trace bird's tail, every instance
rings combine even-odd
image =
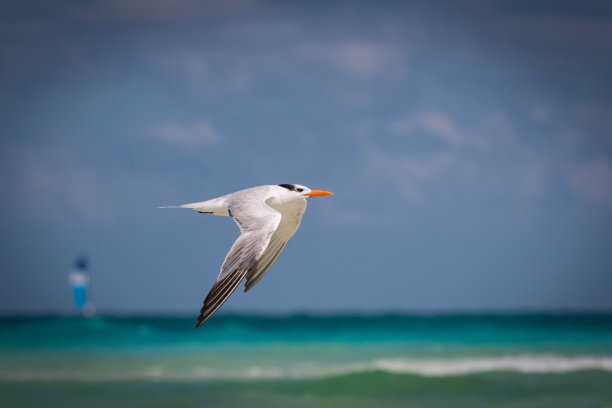
[[[184,208],[193,209],[201,213],[209,213],[217,215],[229,216],[227,206],[223,200],[215,199],[206,201],[172,206],[163,206],[157,208]]]

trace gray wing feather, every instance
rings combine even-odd
[[[287,244],[299,227],[301,222],[302,217],[306,209],[306,200],[299,202],[295,202],[293,208],[287,210],[283,215],[279,225],[271,239],[269,244],[265,251],[248,272],[246,276],[245,292],[249,291],[253,286],[261,280],[282,252]]]
[[[244,292],[248,291],[265,275],[272,265],[277,259],[286,246],[287,242],[273,237],[268,247],[262,256],[248,272]]]
[[[228,207],[233,217],[241,229],[242,233],[235,242],[226,257],[217,280],[206,297],[197,320],[196,328],[198,327],[214,314],[233,292],[247,273],[262,255],[268,246],[271,238],[276,230],[282,218],[281,214],[267,205],[262,199],[260,204],[253,205],[253,201],[248,202],[238,201],[229,205]]]

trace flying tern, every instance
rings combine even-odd
[[[251,289],[268,271],[299,227],[307,206],[306,197],[332,195],[333,193],[321,190],[314,190],[298,184],[280,184],[259,186],[242,190],[206,201],[162,208],[190,208],[202,213],[232,217],[239,226],[241,234],[234,243],[223,262],[219,276],[204,300],[195,328],[202,324],[214,314],[228,298],[246,276],[245,292]]]

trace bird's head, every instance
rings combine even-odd
[[[284,188],[286,190],[285,193],[291,195],[296,197],[294,198],[302,198],[318,196],[332,195],[334,193],[330,192],[321,190],[313,190],[305,186],[297,184],[280,184],[279,186]]]

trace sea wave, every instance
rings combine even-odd
[[[91,366],[86,370],[81,367],[73,369],[32,368],[24,369],[0,369],[0,380],[9,381],[60,381],[83,382],[140,381],[244,381],[286,379],[301,380],[311,380],[374,372],[431,377],[450,377],[492,372],[511,372],[527,374],[558,374],[589,370],[612,372],[612,357],[541,355],[511,355],[494,357],[476,357],[453,359],[411,359],[397,358],[377,359],[370,361],[344,364],[334,363],[302,363],[286,366],[266,366],[260,365],[246,366],[239,369],[227,369],[223,367],[210,367],[192,366],[179,368],[160,364],[145,365],[138,367],[126,367],[120,370]]]

